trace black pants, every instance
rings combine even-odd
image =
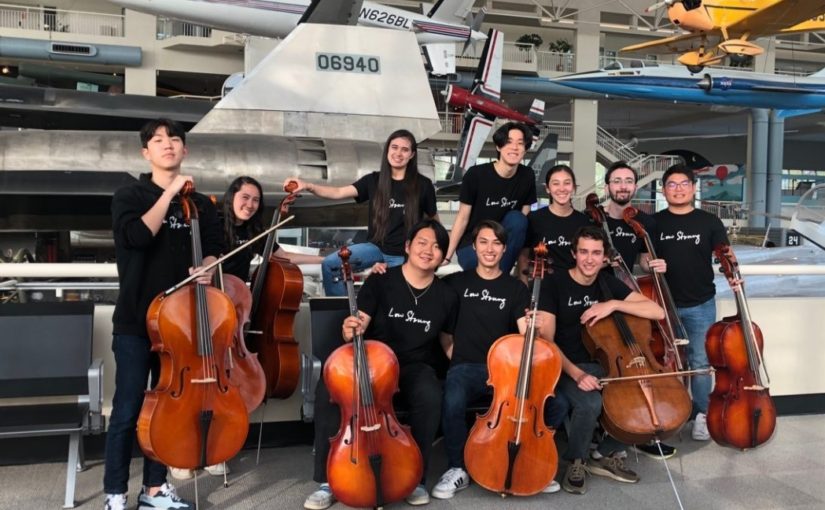
[[[421,483],[425,483],[429,459],[440,421],[442,401],[442,386],[436,375],[435,369],[426,363],[413,363],[401,367],[399,381],[400,396],[409,412],[406,422],[410,425],[412,434],[421,451],[424,463],[424,473]],[[327,483],[326,463],[330,448],[329,439],[337,433],[340,425],[340,408],[330,401],[330,395],[322,379],[316,387],[316,394],[314,418],[315,427],[314,442],[315,451],[314,466],[314,481],[321,483]]]

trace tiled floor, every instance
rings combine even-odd
[[[668,462],[685,509],[825,509],[825,415],[780,417],[775,435],[769,443],[756,450],[743,452],[691,440],[688,431],[670,441],[680,452]],[[312,466],[311,448],[306,446],[263,450],[260,465],[255,466],[255,452],[246,450],[231,462],[230,486],[224,490],[220,477],[200,476],[198,482],[200,508],[231,509],[300,509],[306,495],[317,487],[311,480]],[[427,508],[508,509],[679,509],[678,505],[661,461],[634,455],[631,450],[628,465],[639,473],[641,480],[638,484],[624,484],[597,477],[588,478],[589,490],[586,495],[576,496],[565,493],[503,499],[474,485],[451,500],[433,500]],[[65,477],[65,463],[0,467],[0,509],[28,510],[55,509],[62,506]],[[86,471],[78,475],[76,499],[78,508],[102,508],[102,462],[91,462]],[[429,486],[433,485],[445,467],[443,449],[438,444],[429,474]],[[140,481],[141,461],[135,460],[132,465],[130,508],[134,508]],[[194,481],[177,482],[181,495],[191,500],[195,497]],[[395,503],[389,508],[406,508],[406,503]],[[344,508],[336,504],[333,509]]]

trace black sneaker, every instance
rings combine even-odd
[[[574,494],[585,494],[587,490],[586,481],[586,469],[582,459],[575,459],[567,468],[562,483],[562,488],[567,492]]]
[[[590,474],[611,478],[618,481],[628,483],[635,483],[639,481],[638,475],[630,469],[625,468],[623,459],[615,454],[596,460],[591,458],[586,467]]]
[[[660,441],[658,448],[654,442],[649,442],[651,443],[635,445],[634,447],[638,452],[654,459],[668,459],[676,455],[677,449]],[[659,448],[659,447],[661,447],[661,454]]]

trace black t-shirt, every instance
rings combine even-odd
[[[544,239],[549,251],[553,270],[560,270],[570,269],[575,265],[572,253],[572,239],[580,227],[592,224],[588,216],[578,211],[573,211],[570,215],[563,217],[553,214],[548,206],[536,211],[531,212],[528,216],[528,226],[526,238],[526,247],[533,248]]]
[[[555,272],[542,282],[539,304],[539,309],[546,311],[555,315],[555,342],[570,361],[577,364],[592,361],[581,339],[583,327],[580,321],[581,316],[587,308],[600,301],[604,301],[598,280],[588,286],[582,285],[573,280],[569,270]],[[598,278],[604,278],[612,295],[612,299],[623,300],[631,293],[630,289],[610,273],[601,272]]]
[[[530,168],[523,165],[518,166],[514,175],[509,178],[503,178],[496,171],[492,162],[471,167],[463,177],[459,194],[459,202],[473,206],[467,226],[459,243],[459,247],[464,247],[472,243],[472,231],[479,222],[486,219],[501,222],[506,213],[512,210],[519,210],[525,205],[530,205],[536,202],[535,174]]]
[[[635,230],[622,219],[617,219],[607,216],[607,224],[610,232],[610,236],[613,244],[623,259],[628,268],[632,271],[640,253],[646,253],[647,249],[643,238],[636,235]],[[645,228],[649,235],[655,230],[655,222],[652,216],[639,211],[635,219]]]
[[[245,281],[249,281],[250,277],[250,270],[251,262],[254,258],[256,254],[261,254],[265,245],[266,237],[247,247],[223,262],[222,269],[225,274],[231,274]],[[244,244],[254,237],[250,232],[249,226],[245,223],[235,228],[235,241],[226,239],[227,252]],[[280,247],[276,241],[273,245],[272,253],[276,252]]]
[[[666,209],[655,214],[656,229],[653,238],[657,255],[667,262],[666,280],[673,296],[676,305],[680,307],[690,307],[704,303],[715,296],[714,275],[712,265],[713,248],[718,245],[729,243],[724,225],[718,217],[702,210],[696,209],[687,214],[677,215]]]
[[[530,296],[527,287],[520,281],[504,273],[494,280],[485,280],[474,270],[450,274],[444,280],[457,294],[459,301],[459,308],[455,328],[452,364],[467,363],[486,363],[488,350],[497,339],[505,335],[518,332],[517,320],[525,316],[525,310],[529,305]]]
[[[376,195],[379,178],[379,172],[373,172],[352,183],[359,194],[354,198],[358,204],[369,200],[369,210],[368,239],[377,246],[384,253],[391,255],[404,255],[404,247],[407,234],[404,221],[405,209],[405,195],[406,185],[403,181],[391,180],[391,189],[389,205],[389,214],[384,239],[380,240],[373,239],[375,234],[373,227],[372,220],[375,213],[373,209],[373,199]],[[434,216],[437,211],[434,187],[431,180],[419,174],[418,178],[419,198],[419,219]]]
[[[369,329],[364,338],[381,340],[391,347],[402,366],[413,362],[423,362],[434,366],[438,363],[434,358],[434,349],[439,343],[439,333],[443,332],[452,334],[458,307],[457,298],[454,291],[445,283],[436,277],[427,290],[414,288],[411,290],[403,276],[401,265],[390,269],[384,274],[373,274],[368,277],[358,294],[358,309],[372,318]],[[413,293],[419,297],[416,305]]]

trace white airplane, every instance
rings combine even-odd
[[[209,26],[224,30],[258,36],[279,38],[284,37],[293,30],[310,7],[315,8],[317,4],[323,8],[325,2],[313,2],[309,0],[109,0],[120,6],[149,14],[160,15]],[[473,0],[439,0],[425,15],[366,1],[360,3],[357,25],[408,31],[415,34],[433,74],[442,75],[455,73],[455,43],[460,42],[467,44],[485,40],[486,35],[478,31],[483,15],[478,15],[469,24],[465,21],[472,18],[471,11]]]

